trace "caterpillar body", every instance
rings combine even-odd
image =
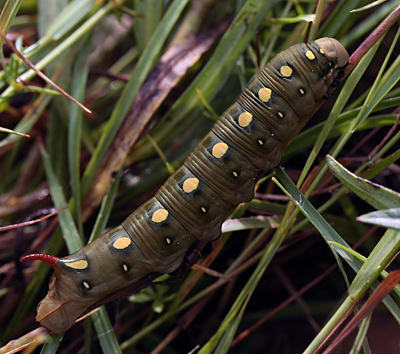
[[[197,243],[204,244],[220,236],[222,223],[239,204],[253,198],[255,184],[263,172],[277,166],[281,160],[282,150],[292,138],[302,120],[315,106],[315,101],[326,95],[328,87],[334,83],[340,69],[348,65],[349,57],[347,51],[336,39],[323,38],[307,44],[297,44],[277,55],[253,80],[233,105],[228,108],[182,165],[165,183],[154,196],[135,211],[119,226],[106,233],[74,254],[62,258],[41,254],[26,255],[22,260],[36,259],[48,262],[54,267],[54,273],[50,281],[48,294],[39,305],[36,320],[53,332],[63,332],[72,326],[77,318],[90,308],[125,293],[124,289],[131,288],[151,274],[172,272],[191,256],[187,251]]]

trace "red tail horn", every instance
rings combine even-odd
[[[43,261],[49,264],[53,267],[59,262],[59,258],[57,257],[45,254],[29,254],[31,255],[27,255],[20,258],[20,261],[23,262],[29,260],[38,260]]]

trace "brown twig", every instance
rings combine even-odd
[[[24,222],[17,224],[10,225],[2,227],[0,227],[0,232],[11,230],[22,227],[26,227],[26,226],[41,222],[42,221],[55,215],[69,207],[69,205],[53,213],[47,215],[41,218],[34,220]]]
[[[4,33],[0,32],[0,36],[11,50],[30,68],[41,78],[45,81],[51,85],[58,91],[69,99],[80,107],[86,112],[90,114],[92,112],[82,104],[79,102],[60,87],[43,73],[34,66],[15,46],[4,34]]]

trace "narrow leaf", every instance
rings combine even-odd
[[[328,155],[327,158],[328,165],[333,175],[343,183],[346,187],[372,206],[378,210],[392,208],[400,207],[400,194],[382,186],[364,179],[352,173],[346,169],[332,157]]]
[[[358,217],[357,220],[361,222],[372,224],[384,227],[389,228],[400,230],[400,208],[390,208],[392,209],[381,210],[365,214]]]

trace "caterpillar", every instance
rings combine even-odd
[[[206,243],[219,237],[222,223],[240,203],[253,199],[255,184],[264,172],[277,166],[281,159],[283,149],[296,133],[302,120],[314,107],[317,100],[327,95],[328,86],[336,84],[349,60],[348,52],[336,39],[324,38],[306,44],[297,44],[275,56],[251,82],[234,104],[227,109],[181,166],[165,183],[152,198],[143,204],[122,223],[76,253],[61,258],[44,254],[33,254],[23,257],[21,261],[38,260],[48,262],[54,269],[47,296],[39,304],[36,320],[52,332],[56,333],[68,330],[79,316],[101,304],[145,286],[159,273],[172,273],[185,263],[190,265],[194,263],[198,251]]]

